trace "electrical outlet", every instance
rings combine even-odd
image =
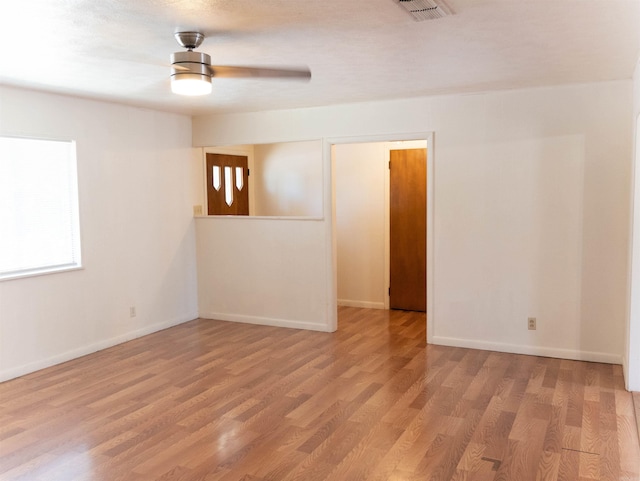
[[[202,216],[203,214],[203,206],[201,205],[194,205],[193,208],[193,215],[196,216]]]
[[[131,318],[136,317],[136,307],[130,307],[130,316]]]
[[[529,317],[528,320],[528,330],[535,330],[537,329],[537,325],[536,318],[532,317]]]

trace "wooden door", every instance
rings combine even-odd
[[[249,215],[248,182],[248,158],[244,156],[207,153],[206,158],[207,180],[207,199],[208,215]]]
[[[426,312],[426,306],[426,170],[426,149],[411,149],[407,150],[390,150],[390,308]]]

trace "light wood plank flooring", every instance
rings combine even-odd
[[[194,321],[51,368],[0,384],[0,480],[97,481],[331,480],[344,481],[368,480],[588,481],[597,480],[637,481],[640,477],[640,453],[632,395],[624,390],[620,366],[425,345],[425,317],[419,313],[339,308],[340,330],[332,334],[202,320]]]
[[[637,424],[638,435],[640,438],[640,392],[633,392],[633,397],[635,409],[636,422]]]

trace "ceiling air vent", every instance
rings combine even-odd
[[[435,1],[433,0],[397,0],[399,4],[405,8],[416,20],[420,21],[440,18],[454,13],[442,0]]]

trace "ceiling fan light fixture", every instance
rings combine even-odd
[[[212,92],[211,78],[207,76],[196,74],[184,73],[186,74],[177,74],[171,77],[171,89],[173,93],[185,96],[198,96],[207,95]]]
[[[172,92],[180,95],[191,96],[198,96],[210,94],[212,91],[210,61],[210,55],[199,52],[188,51],[186,52],[178,52],[171,55],[172,68],[171,75],[171,88]]]

